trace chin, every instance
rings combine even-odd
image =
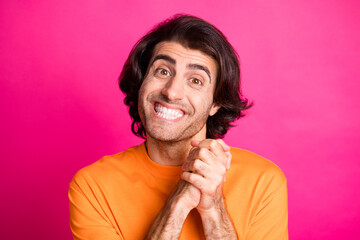
[[[153,130],[155,129],[149,129],[151,130],[145,132],[147,136],[149,139],[149,137],[157,141],[166,142],[180,142],[180,141],[196,139],[202,140],[206,138],[206,125],[205,125],[199,130],[192,129],[192,131],[185,131],[187,130],[181,131],[172,131],[169,129],[161,129],[160,131],[158,127],[154,132]]]
[[[172,135],[170,136],[167,134],[164,135],[164,134],[151,133],[147,132],[147,138],[151,138],[157,141],[164,142],[176,142],[182,140],[182,137],[180,136],[176,136]]]

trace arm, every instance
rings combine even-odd
[[[226,209],[222,193],[223,184],[226,179],[226,171],[230,168],[231,155],[229,151],[230,147],[225,144],[222,140],[215,140],[207,139],[201,142],[192,142],[193,148],[190,152],[188,160],[183,167],[184,171],[181,178],[190,183],[201,191],[201,196],[199,204],[196,208],[200,214],[203,224],[204,231],[206,239],[238,239],[234,228]]]
[[[204,229],[204,233],[207,240],[212,239],[237,239],[237,236],[224,204],[223,200],[222,198],[222,203],[220,203],[216,206],[220,207],[218,209],[214,208],[213,210],[208,211],[204,211],[200,213],[202,220]]]
[[[190,184],[182,180],[180,180],[174,191],[172,193],[166,203],[164,207],[158,215],[148,233],[146,238],[147,240],[154,239],[159,240],[178,239],[182,228],[186,218],[190,211],[198,205],[200,198],[200,191]]]

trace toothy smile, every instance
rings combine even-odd
[[[167,108],[162,105],[158,103],[155,103],[155,107],[154,108],[157,115],[158,116],[165,119],[170,120],[174,120],[180,118],[184,115],[183,111],[177,109],[173,109]]]

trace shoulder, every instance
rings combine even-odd
[[[238,148],[232,147],[231,146],[232,161],[232,165],[239,167],[239,166],[249,169],[247,170],[266,171],[270,171],[275,174],[284,175],[282,171],[276,164],[269,160],[257,154],[250,151]]]
[[[232,147],[231,150],[232,157],[231,166],[229,170],[229,174],[236,176],[244,181],[255,184],[258,183],[263,183],[266,185],[268,184],[273,186],[276,188],[281,186],[286,183],[286,178],[283,172],[276,164],[269,160],[259,155],[247,150]]]
[[[91,182],[95,182],[102,181],[100,182],[112,181],[115,175],[127,174],[129,170],[136,168],[137,161],[133,161],[140,157],[141,157],[142,145],[138,145],[130,148],[122,152],[117,153],[112,155],[108,155],[103,157],[99,160],[79,170],[74,176],[70,184],[82,185],[85,184],[87,185]]]

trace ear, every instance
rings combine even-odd
[[[221,105],[218,105],[214,103],[211,108],[209,114],[209,116],[212,116],[216,114],[216,112],[220,109]]]

